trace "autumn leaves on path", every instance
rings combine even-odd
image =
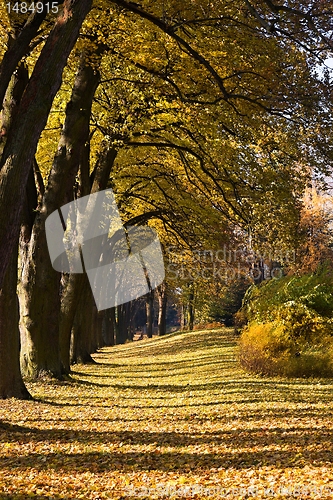
[[[226,329],[173,335],[100,350],[94,357],[96,365],[78,365],[73,368],[72,380],[67,382],[45,381],[26,383],[36,401],[5,400],[1,402],[0,419],[0,498],[24,500],[28,498],[46,499],[163,498],[248,498],[251,491],[259,498],[283,498],[305,497],[310,498],[333,498],[332,446],[333,380],[270,379],[250,376],[240,369],[237,360],[237,345],[231,331]]]

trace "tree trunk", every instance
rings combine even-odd
[[[62,294],[59,324],[59,333],[60,353],[62,374],[70,374],[70,351],[71,331],[73,326],[75,315],[81,296],[82,289],[86,286],[88,280],[86,274],[72,274],[67,276],[64,290]]]
[[[0,296],[0,398],[4,398],[15,397],[21,399],[32,399],[23,382],[20,369],[20,344],[19,321],[19,306],[17,294],[18,268],[18,245],[17,243],[8,265]],[[21,64],[18,68],[8,87],[3,105],[3,110],[1,116],[1,126],[2,134],[0,140],[0,155],[3,151],[7,140],[7,134],[11,127],[12,122],[18,111],[19,104],[28,80],[28,70]],[[29,238],[32,224],[31,209],[36,208],[37,200],[33,174],[29,176],[28,188],[24,198],[25,207],[23,225],[23,234]],[[24,255],[21,256],[24,262]]]
[[[132,300],[129,305],[129,309],[128,313],[129,317],[129,332],[128,337],[129,335],[129,340],[133,341],[135,331],[136,327],[136,317],[138,310],[137,300]]]
[[[91,336],[87,339],[88,332],[80,322],[79,318],[76,318],[76,323],[73,327],[75,315],[81,298],[81,291],[86,287],[90,287],[88,282],[87,275],[79,274],[73,274],[68,277],[68,283],[62,295],[61,303],[60,322],[60,338],[62,366],[63,373],[70,373],[70,362],[93,362],[90,354],[95,351],[98,346],[103,343],[102,337],[101,324],[104,319],[99,317],[97,330],[90,330]],[[80,172],[80,186],[78,196],[81,197],[106,189],[112,167],[117,154],[117,150],[109,145],[107,140],[103,146],[93,172],[89,179],[89,146],[87,145],[81,153]],[[93,297],[90,303],[87,297],[82,297],[82,300],[87,300],[86,307],[95,307]],[[99,339],[93,346],[94,340],[94,335],[99,333]],[[79,312],[77,316],[82,317],[83,312]]]
[[[264,281],[265,278],[264,273],[265,272],[264,267],[264,263],[262,259],[258,259],[257,261],[252,264],[251,276],[256,284],[259,284]]]
[[[120,311],[120,306],[116,306],[118,307],[115,307],[115,318],[114,322],[115,336],[115,345],[117,345],[121,344],[121,340],[120,323],[119,319]]]
[[[65,0],[62,12],[60,13],[39,57],[20,103],[18,115],[12,124],[0,162],[0,289],[4,278],[11,254],[18,239],[21,219],[21,213],[25,197],[25,189],[29,173],[33,163],[38,142],[42,131],[45,127],[53,100],[60,87],[62,80],[62,73],[70,53],[77,39],[82,22],[91,8],[92,0]]]
[[[128,318],[126,314],[126,304],[122,304],[117,306],[117,316],[116,343],[119,344],[124,344],[128,338]]]
[[[104,311],[103,328],[105,345],[108,346],[114,346],[115,340],[114,341],[115,323],[115,308],[113,307]]]
[[[194,299],[194,295],[192,291],[189,294],[188,313],[188,325],[189,331],[191,331],[193,330],[194,318],[194,305],[193,303]]]
[[[14,397],[20,399],[32,399],[23,382],[20,370],[20,347],[19,318],[19,310],[18,300],[16,292],[17,282],[17,264],[18,246],[12,254],[10,265],[8,266],[2,289],[0,292],[0,398],[2,399]]]
[[[72,347],[71,352],[71,364],[78,363],[96,363],[91,356],[92,351],[91,346],[93,322],[93,313],[92,304],[93,296],[87,279],[86,281],[76,313],[73,325],[71,343]]]
[[[92,340],[90,349],[90,353],[96,352],[97,350],[105,345],[103,337],[102,332],[103,319],[104,311],[98,311],[95,303],[93,301],[92,306],[92,321],[91,338]]]
[[[131,306],[131,302],[128,302],[124,304],[125,314],[125,321],[126,335],[126,339],[129,340],[133,340],[131,329],[132,322],[131,319],[131,313],[132,309]]]
[[[59,143],[58,152],[55,157],[41,208],[35,219],[29,246],[29,256],[22,275],[21,300],[22,369],[24,374],[33,377],[47,374],[61,379],[63,370],[68,368],[67,359],[62,367],[60,359],[59,327],[60,313],[60,280],[61,274],[52,268],[49,256],[45,230],[45,219],[66,201],[66,196],[73,186],[82,154],[82,149],[89,136],[89,124],[92,100],[99,81],[99,75],[90,67],[83,62],[80,66],[74,84],[71,100],[67,105],[65,122]]]
[[[166,334],[166,321],[167,299],[167,292],[165,280],[158,288],[157,286],[157,291],[159,304],[158,325],[158,335],[161,336]]]
[[[187,305],[183,303],[181,305],[181,330],[185,330],[186,326],[186,319]]]
[[[60,323],[60,329],[59,333],[60,339],[61,353],[62,371],[65,375],[70,373],[70,346],[72,329],[76,312],[81,296],[81,292],[86,282],[88,284],[87,275],[81,274],[70,274],[67,280],[67,284],[63,291],[61,300]],[[110,148],[105,144],[100,155],[93,172],[92,177],[88,183],[85,174],[89,173],[89,169],[82,168],[82,160],[80,170],[81,176],[80,195],[83,196],[97,192],[97,191],[106,189],[109,177],[117,152],[114,148]]]
[[[31,377],[48,376],[61,377],[59,339],[59,320],[60,298],[59,294],[60,276],[49,264],[49,270],[44,268],[43,263],[49,259],[45,235],[45,239],[39,238],[38,261],[30,258],[25,267],[23,272],[20,298],[21,310],[21,340],[22,344],[21,355],[21,368],[24,375]]]
[[[147,320],[147,336],[148,338],[152,338],[153,332],[153,307],[154,295],[154,291],[150,291],[146,296],[146,300]]]
[[[104,310],[102,311],[98,311],[96,307],[96,321],[97,335],[98,349],[103,347],[106,345],[103,336],[103,328],[104,314]]]
[[[1,124],[0,147],[0,155],[2,155],[10,132],[14,117],[17,115],[20,102],[25,89],[29,80],[29,76],[27,68],[21,63],[16,72],[13,76],[8,86],[4,101],[3,102],[3,106],[1,114]]]

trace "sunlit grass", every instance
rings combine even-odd
[[[74,366],[70,382],[29,383],[29,389],[37,400],[33,402],[5,401],[1,403],[1,437],[0,498],[17,498],[21,500],[31,497],[42,499],[148,498],[143,488],[160,486],[160,499],[164,488],[173,486],[173,498],[217,498],[212,488],[210,495],[196,486],[228,489],[258,487],[257,498],[270,498],[266,488],[292,487],[297,484],[314,487],[307,497],[331,497],[327,484],[333,489],[332,446],[333,380],[262,378],[245,373],[237,364],[236,341],[231,330],[224,329],[180,334],[103,349],[93,357],[98,364]],[[233,490],[233,498],[244,498],[244,493]],[[137,488],[135,495],[125,497],[132,486]],[[184,486],[190,488],[182,494]],[[293,498],[285,493],[283,498]]]

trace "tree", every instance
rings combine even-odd
[[[327,193],[320,193],[318,189],[314,186],[307,190],[304,197],[298,229],[300,237],[295,252],[295,258],[294,262],[290,263],[289,270],[294,272],[296,271],[304,273],[316,272],[322,266],[331,266],[333,256],[332,247],[332,230],[331,226],[332,220],[332,209],[331,196]]]
[[[153,334],[154,314],[154,310],[153,306],[154,300],[154,292],[152,289],[146,296],[146,302],[147,322],[147,334],[148,338],[152,338]]]
[[[167,304],[168,295],[167,291],[167,287],[166,278],[159,287],[157,287],[158,302],[159,306],[158,315],[158,335],[161,336],[166,334],[166,326]]]
[[[19,308],[18,299],[16,294],[17,280],[17,260],[18,244],[12,255],[12,264],[8,266],[3,286],[0,292],[0,398],[4,399],[14,397],[21,399],[31,399],[31,396],[24,384],[21,376],[19,359],[20,353],[20,334],[18,326]]]
[[[62,73],[68,57],[77,39],[81,25],[91,6],[92,0],[65,0],[62,12],[57,19],[42,50],[20,103],[19,109],[10,129],[7,133],[7,138],[0,162],[0,288],[2,284],[12,251],[19,235],[20,219],[24,198],[24,194],[29,172],[32,166],[39,138],[44,127],[54,98],[61,85]],[[21,47],[18,42],[15,46],[18,51],[13,57],[19,62]],[[5,62],[12,52],[10,47],[4,56],[2,63],[5,71]],[[30,42],[35,33],[35,24],[33,29],[29,30]],[[27,21],[30,28],[32,21],[31,16]],[[37,14],[33,14],[33,19],[40,18]],[[22,33],[27,34],[24,26]]]
[[[83,58],[77,73],[71,98],[67,106],[66,118],[44,196],[33,225],[27,258],[23,269],[21,282],[22,352],[22,368],[25,375],[36,377],[41,373],[49,373],[56,377],[61,377],[60,346],[59,342],[60,282],[60,273],[52,268],[48,252],[45,229],[45,220],[53,212],[72,199],[72,191],[76,175],[83,156],[83,148],[89,137],[89,124],[92,99],[99,81],[99,75]],[[48,338],[47,344],[45,340],[46,331]]]
[[[10,264],[7,269],[3,286],[0,292],[0,398],[15,397],[26,399],[30,399],[31,397],[23,382],[20,370],[19,355],[20,357],[20,334],[18,326],[19,313],[18,308],[17,286],[18,276],[18,238],[12,255]],[[28,77],[26,68],[21,64],[16,73],[12,78],[5,97],[1,119],[1,125],[3,131],[9,129],[17,111]],[[28,204],[28,199],[34,199],[34,180],[30,174],[27,192],[25,194],[25,204]],[[23,233],[26,226],[29,226],[31,214],[29,210],[25,210],[25,217],[22,225]],[[0,147],[2,152],[7,138],[3,134]]]
[[[59,289],[60,275],[53,274],[47,259],[43,222],[49,213],[84,189],[86,194],[109,186],[113,187],[124,224],[150,224],[158,229],[163,241],[178,240],[189,250],[206,243],[221,233],[225,241],[236,230],[248,231],[254,245],[276,245],[278,241],[292,241],[302,192],[309,178],[309,165],[321,172],[327,168],[321,163],[328,158],[321,139],[330,125],[329,113],[320,106],[329,86],[312,69],[313,55],[280,30],[283,41],[273,33],[263,30],[257,11],[249,2],[242,7],[223,0],[213,3],[183,0],[180,4],[169,0],[160,5],[149,1],[143,6],[120,0],[101,0],[89,13],[64,82],[70,88],[79,53],[90,43],[92,48],[89,54],[92,73],[100,64],[101,82],[78,135],[67,125],[77,114],[68,107],[59,145],[62,149],[54,157],[59,168],[51,171],[47,192],[40,183],[39,195],[42,199],[29,250],[42,248],[41,252],[31,253],[23,280],[28,305],[23,318],[41,339],[40,349],[44,350],[49,309],[42,307],[42,299],[32,312],[37,292],[38,273],[50,277],[50,301],[55,360],[42,361],[33,373],[45,368],[58,376],[69,369],[68,348],[71,328],[75,317],[80,331],[85,315],[93,322],[91,300],[87,312],[82,309],[76,292],[80,287],[80,278],[63,276],[64,294],[60,308]],[[31,64],[32,75],[26,86],[17,118],[9,130],[0,165],[0,202],[6,209],[0,225],[0,256],[14,244],[18,231],[22,195],[33,163],[37,144],[60,84],[63,69],[91,4],[68,0],[50,32],[43,24],[47,40],[42,50],[36,53],[37,64]],[[22,45],[30,50],[39,45],[38,30],[43,17],[33,16],[20,29]],[[43,131],[36,156],[44,178],[49,176],[42,153],[57,146],[58,132]],[[90,168],[102,156],[108,158],[102,181],[96,186],[98,174]],[[15,40],[4,57],[5,62],[14,54],[18,62],[23,56]],[[128,325],[129,306],[117,310],[118,325]],[[60,310],[63,369],[60,364],[58,331]],[[291,14],[279,9],[280,25]],[[116,335],[127,336],[127,326]],[[271,221],[269,232],[264,225],[268,217]],[[310,28],[305,33],[313,45]],[[80,180],[74,178],[80,164]],[[53,125],[57,122],[53,116],[47,123]],[[268,13],[273,6],[265,1]],[[7,260],[2,259],[3,275]],[[73,143],[68,148],[66,136]],[[0,70],[7,72],[3,63]]]

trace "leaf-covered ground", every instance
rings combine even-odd
[[[36,401],[30,402],[11,400],[1,401],[0,422],[0,498],[25,500],[29,498],[43,499],[166,498],[247,498],[252,491],[256,498],[333,498],[333,390],[333,380],[308,380],[266,379],[247,374],[239,368],[236,358],[236,342],[229,330],[180,334],[104,349],[94,356],[97,364],[87,366],[77,365],[73,371],[73,382],[39,382],[27,384]]]

